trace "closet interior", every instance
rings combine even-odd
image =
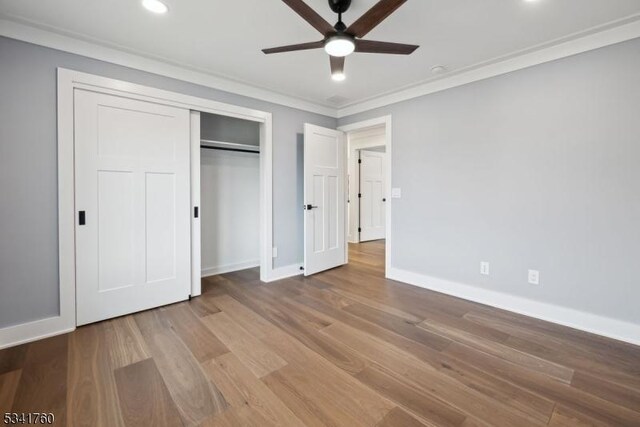
[[[260,124],[256,122],[202,112],[200,116],[200,129],[201,241],[201,259],[202,277],[245,269],[259,266],[259,240],[260,144]]]

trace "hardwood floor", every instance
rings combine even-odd
[[[76,332],[5,350],[0,352],[0,412],[53,412],[58,426],[382,426],[386,427],[439,426],[640,426],[640,348],[634,346],[384,279],[384,241],[350,246],[350,264],[309,278],[297,277],[261,286],[257,270],[248,270],[204,279],[204,295],[189,301],[79,328]]]

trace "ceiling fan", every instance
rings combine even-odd
[[[340,81],[345,79],[344,69],[345,57],[354,52],[410,55],[420,46],[368,40],[361,39],[408,0],[381,0],[357,20],[348,27],[342,21],[342,14],[348,10],[351,4],[351,0],[328,0],[330,8],[338,15],[338,21],[334,26],[330,24],[302,0],[282,0],[293,10],[322,34],[324,38],[319,41],[271,48],[262,50],[265,54],[269,54],[323,48],[330,56],[331,75],[334,80]]]

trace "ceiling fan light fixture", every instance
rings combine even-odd
[[[331,77],[332,79],[333,80],[337,82],[341,82],[345,80],[346,78],[346,76],[344,72],[335,72],[337,73],[332,73]]]
[[[142,0],[142,5],[148,10],[154,13],[158,14],[162,14],[167,13],[168,9],[167,5],[162,2],[158,0]]]
[[[327,53],[332,56],[337,57],[345,57],[349,55],[355,51],[355,45],[354,41],[350,36],[338,34],[333,36],[329,37],[325,43],[324,48]]]

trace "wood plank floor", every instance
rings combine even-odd
[[[350,264],[309,278],[297,277],[262,286],[254,269],[204,279],[204,295],[189,301],[79,328],[76,332],[5,350],[0,352],[0,411],[54,412],[57,425],[82,426],[462,426],[640,426],[640,348],[634,346],[384,279],[384,241],[350,246]]]

